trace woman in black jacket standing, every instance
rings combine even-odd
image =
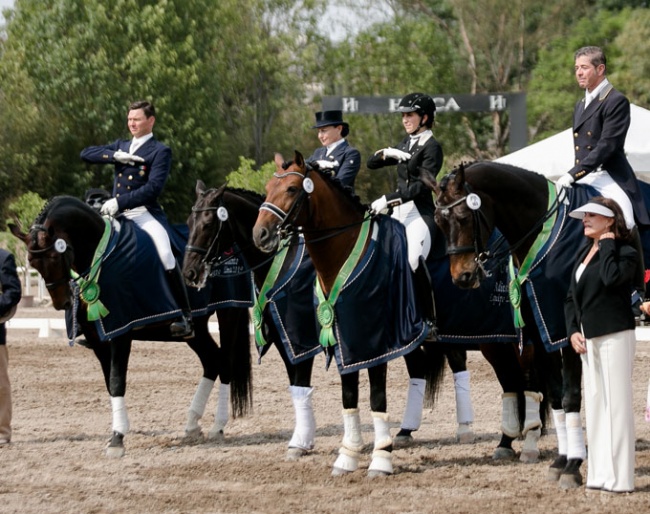
[[[566,324],[571,346],[582,357],[587,437],[589,448],[587,488],[620,493],[634,491],[635,441],[634,418],[632,404],[632,372],[636,345],[634,316],[631,303],[634,277],[639,256],[631,242],[631,235],[626,226],[622,210],[614,200],[596,196],[587,204],[571,212],[570,216],[583,220],[584,233],[590,242],[579,252],[565,305]]]

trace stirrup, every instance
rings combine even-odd
[[[183,316],[181,321],[171,323],[170,327],[171,335],[174,337],[180,337],[186,339],[194,337],[194,333],[193,326],[191,320],[184,316]]]

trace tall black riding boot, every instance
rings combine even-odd
[[[414,281],[416,297],[422,313],[425,322],[429,327],[429,332],[425,340],[427,342],[432,342],[436,341],[438,332],[435,302],[431,279],[424,259],[420,257],[419,265],[414,274]]]
[[[194,336],[191,314],[191,309],[189,299],[180,267],[177,261],[175,269],[166,271],[167,280],[174,298],[177,304],[181,308],[182,318],[180,321],[174,322],[170,325],[170,329],[172,336],[188,339]]]

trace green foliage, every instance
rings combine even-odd
[[[273,174],[276,170],[276,166],[274,162],[268,162],[264,164],[258,169],[254,168],[255,164],[254,160],[245,158],[240,156],[240,164],[239,168],[233,171],[226,176],[226,180],[229,186],[254,191],[264,195],[266,183],[272,178]]]
[[[25,193],[9,204],[8,209],[9,213],[11,216],[11,221],[16,223],[22,230],[27,231],[42,210],[46,202],[47,201],[34,192]]]

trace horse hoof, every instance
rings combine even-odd
[[[375,478],[380,477],[389,476],[393,473],[389,473],[385,471],[379,470],[369,470],[367,474],[368,478]]]
[[[393,444],[397,446],[406,446],[410,445],[414,443],[414,439],[411,434],[412,430],[402,429],[393,437]]]
[[[207,439],[211,441],[222,441],[226,438],[225,437],[223,430],[220,430],[216,431],[210,431],[208,434]]]
[[[467,444],[475,442],[475,435],[471,428],[468,424],[460,424],[458,427],[456,437],[457,442],[461,444]]]
[[[497,447],[491,459],[498,461],[505,460],[512,460],[517,456],[514,450],[510,448]]]
[[[342,468],[337,467],[333,467],[331,475],[334,476],[344,476],[349,474],[353,472]]]
[[[295,448],[293,447],[288,449],[285,457],[285,461],[295,461],[299,460],[303,456],[307,455],[308,451],[304,449],[300,448]]]
[[[125,454],[125,450],[124,446],[108,446],[106,449],[106,456],[109,458],[122,458]]]
[[[577,473],[578,474],[561,474],[559,480],[559,484],[560,488],[565,490],[570,489],[577,488],[581,486],[583,482],[581,474]]]
[[[564,455],[559,455],[554,461],[549,468],[547,474],[547,481],[557,482],[559,480],[562,473],[567,463],[567,457]]]
[[[539,451],[537,450],[522,450],[521,454],[520,455],[520,461],[524,463],[537,463],[539,460]]]
[[[201,439],[202,437],[202,431],[200,427],[195,427],[197,428],[190,429],[185,431],[185,438],[191,440]]]

